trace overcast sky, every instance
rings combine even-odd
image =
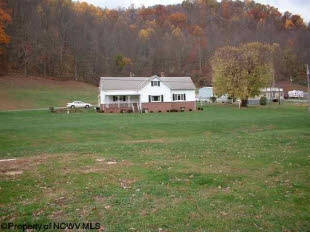
[[[310,20],[310,0],[255,0],[255,2],[264,4],[268,4],[275,7],[279,9],[279,11],[283,13],[286,11],[288,11],[292,13],[301,15],[305,22],[308,23]],[[116,8],[121,7],[128,8],[132,3],[136,7],[140,7],[142,4],[147,7],[158,4],[166,5],[169,4],[175,4],[182,3],[183,0],[79,0],[80,2],[85,1],[96,6],[99,6],[103,8],[107,7],[108,8]]]

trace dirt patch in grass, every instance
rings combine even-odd
[[[9,159],[4,159],[0,161],[0,175],[5,176],[21,175],[26,171],[30,171],[34,173],[38,172],[38,167],[43,164],[47,166],[51,170],[59,169],[61,173],[66,175],[80,173],[86,174],[93,173],[100,173],[110,171],[116,171],[120,169],[132,166],[133,164],[132,162],[123,160],[119,161],[102,158],[95,154],[85,154],[81,155],[73,154],[42,154],[42,155],[25,158]]]
[[[8,176],[19,175],[23,174],[25,171],[29,171],[36,172],[38,169],[39,165],[46,164],[52,169],[54,167],[53,163],[59,163],[66,174],[72,173],[77,170],[83,173],[97,172],[108,169],[111,165],[107,165],[106,161],[103,167],[103,162],[96,162],[96,155],[90,154],[85,155],[67,154],[41,154],[41,155],[25,158],[10,159],[6,159],[0,160],[0,175]],[[95,163],[92,165],[87,165],[81,170],[80,166],[73,166],[73,164],[80,162],[84,159],[89,159]],[[122,166],[130,166],[130,163],[126,161],[120,161],[115,165]]]
[[[276,128],[277,127],[273,125],[269,125],[262,127],[257,125],[253,125],[245,129],[242,129],[241,132],[246,133],[255,133],[259,132],[268,131],[275,130]]]
[[[162,139],[149,139],[145,140],[138,140],[128,141],[124,141],[125,144],[129,144],[144,143],[164,143],[164,140]]]
[[[213,133],[210,131],[207,131],[203,132],[203,136],[204,135],[207,137],[211,136]]]
[[[92,165],[87,166],[82,170],[78,171],[85,174],[92,173],[100,173],[108,171],[117,170],[121,168],[128,167],[132,166],[133,164],[132,162],[126,161],[125,160],[119,161],[111,161],[100,158],[101,159],[95,159],[96,163]]]
[[[2,175],[6,175],[10,176],[15,175],[19,175],[23,173],[25,171],[31,170],[38,166],[40,164],[48,160],[51,156],[52,155],[47,155],[46,154],[42,155],[28,158],[17,159],[13,160],[5,160],[0,161],[0,174]]]

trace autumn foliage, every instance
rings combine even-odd
[[[198,86],[210,85],[212,77],[210,60],[216,49],[225,46],[237,46],[243,43],[255,42],[270,43],[278,43],[283,51],[275,65],[276,76],[280,79],[286,79],[291,76],[296,80],[303,75],[302,71],[303,67],[299,65],[305,63],[310,60],[310,30],[300,16],[286,12],[282,15],[275,7],[258,4],[253,1],[240,1],[224,0],[219,3],[215,0],[184,0],[181,4],[164,6],[160,5],[136,8],[132,6],[127,8],[109,9],[103,9],[86,3],[82,1],[62,0],[7,0],[8,4],[0,9],[0,44],[7,45],[8,57],[6,61],[15,72],[20,72],[26,75],[54,76],[63,79],[70,79],[81,80],[97,84],[99,76],[128,76],[130,71],[136,75],[147,76],[163,72],[170,76],[191,76]],[[9,8],[14,14],[11,21]]]
[[[9,10],[7,8],[7,4],[3,1],[4,2],[0,2],[0,45],[3,44],[7,45],[10,41],[10,37],[6,34],[5,29],[7,25],[11,22],[11,18]],[[1,46],[0,48],[0,54],[2,53]]]
[[[251,43],[243,44],[237,47],[229,46],[222,47],[216,50],[214,55],[211,60],[211,62],[213,73],[213,85],[216,95],[220,96],[224,94],[227,94],[232,97],[241,99],[244,106],[247,106],[247,102],[248,98],[258,96],[260,93],[261,88],[269,86],[272,80],[272,73],[274,65],[274,59],[276,56],[278,51],[279,45],[275,44],[271,44],[255,43]]]

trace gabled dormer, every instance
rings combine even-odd
[[[140,85],[139,89],[141,89],[145,87],[146,85],[150,84],[151,87],[161,87],[163,83],[164,84],[169,88],[171,89],[171,87],[164,81],[159,77],[156,75],[154,75],[147,79],[144,83]]]

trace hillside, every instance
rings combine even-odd
[[[2,7],[12,18],[6,22],[7,46],[3,46],[3,55],[0,55],[0,71],[5,69],[16,71],[28,75],[57,77],[59,79],[66,79],[79,80],[97,84],[99,76],[128,76],[131,71],[137,76],[149,76],[163,72],[168,76],[191,76],[197,86],[210,85],[212,77],[210,63],[210,58],[218,48],[229,45],[234,46],[249,42],[276,43],[280,45],[281,51],[275,62],[275,75],[279,81],[288,81],[291,76],[297,83],[304,84],[305,70],[304,65],[310,62],[310,26],[298,15],[290,14],[289,10],[283,13],[273,6],[260,4],[253,1],[237,1],[227,0],[219,2],[215,0],[185,0],[180,4],[164,6],[159,4],[151,7],[108,9],[102,9],[81,1],[63,0],[50,0],[46,1],[38,0],[25,1],[15,0],[3,0]]]
[[[76,100],[80,100],[94,104],[98,103],[97,102],[98,88],[95,86],[81,82],[75,81],[62,81],[32,76],[28,77],[18,76],[0,76],[0,110],[30,109],[31,108],[47,108],[51,106],[64,106],[68,102]]]

